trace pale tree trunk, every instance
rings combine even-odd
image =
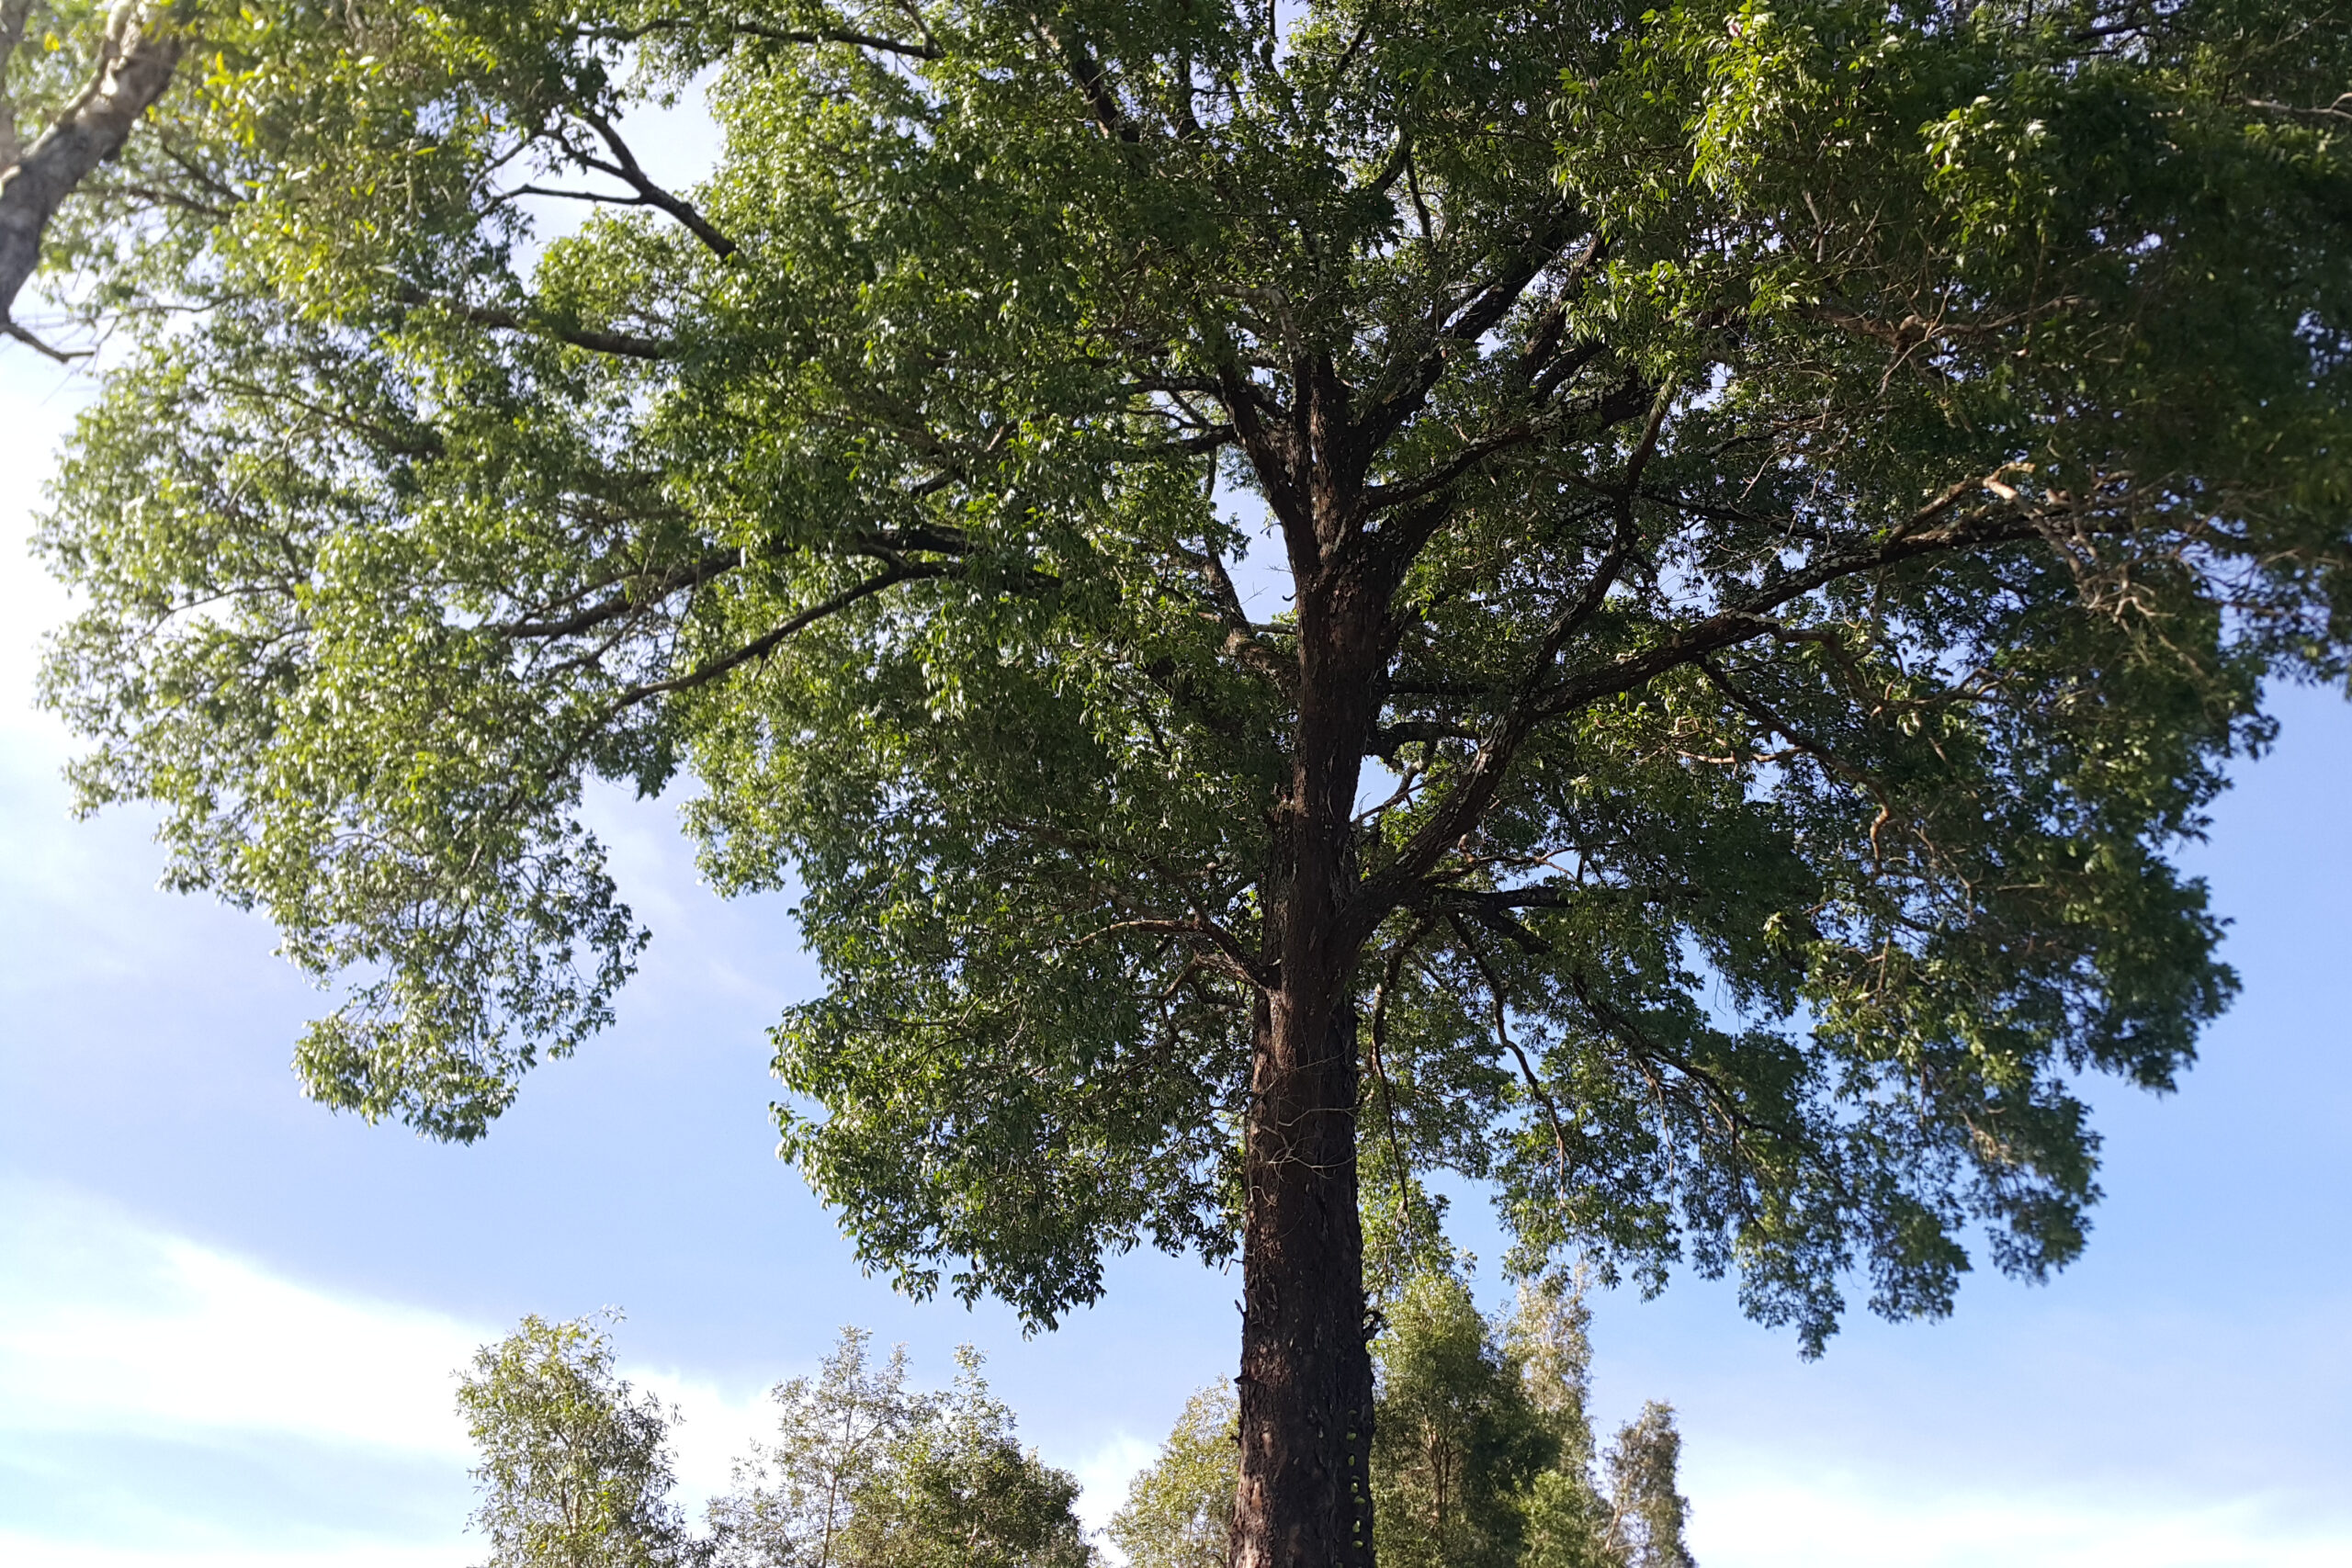
[[[100,53],[85,87],[28,146],[21,143],[16,107],[6,93],[6,73],[29,13],[28,0],[0,0],[0,332],[53,354],[12,319],[16,299],[38,265],[44,232],[62,201],[104,162],[119,152],[138,122],[168,87],[186,45],[188,6],[169,0],[146,4],[127,0],[113,12]]]

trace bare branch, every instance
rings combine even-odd
[[[613,154],[613,163],[574,152],[585,165],[623,181],[650,205],[670,215],[696,236],[707,249],[722,260],[732,255],[739,246],[709,222],[692,204],[652,181],[616,128],[606,118],[584,107],[579,111],[582,119],[594,130]]]

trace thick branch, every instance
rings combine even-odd
[[[125,5],[115,12],[89,85],[12,165],[0,166],[0,331],[31,341],[10,319],[16,299],[38,265],[44,231],[61,205],[102,163],[119,152],[139,120],[167,89],[187,41],[175,4]]]
[[[613,163],[574,152],[585,165],[623,181],[648,204],[670,215],[697,237],[714,254],[723,259],[731,256],[739,246],[712,224],[691,204],[651,180],[612,123],[595,112],[582,109],[580,116],[594,130],[613,154]]]
[[[1097,57],[1078,39],[1057,34],[1040,19],[1032,18],[1040,38],[1061,55],[1066,69],[1086,100],[1093,118],[1104,134],[1130,146],[1140,142],[1140,130],[1119,102],[1107,72]]]
[[[544,337],[594,353],[655,363],[673,361],[682,356],[677,346],[657,339],[582,327],[541,315],[444,300],[430,300],[420,294],[411,297],[411,304],[432,304],[468,322],[494,330]]]

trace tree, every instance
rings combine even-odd
[[[614,1376],[609,1336],[594,1319],[552,1324],[533,1314],[507,1340],[481,1348],[460,1385],[458,1404],[481,1459],[473,1472],[482,1499],[470,1522],[491,1541],[490,1568],[652,1568],[690,1561],[684,1518],[667,1498],[674,1481],[667,1438],[671,1416],[658,1401]]]
[[[867,1334],[849,1328],[815,1381],[796,1379],[772,1391],[779,1410],[778,1437],[737,1466],[735,1490],[711,1504],[714,1560],[724,1568],[1091,1568],[1095,1557],[1072,1510],[1080,1488],[1073,1478],[1018,1447],[1011,1412],[989,1394],[976,1352],[959,1351],[960,1374],[945,1396],[910,1391],[902,1348],[877,1368],[869,1366]]]
[[[1644,1281],[1737,1269],[1748,1310],[1820,1348],[1857,1280],[1882,1314],[1942,1314],[1975,1257],[2036,1279],[2079,1253],[2098,1168],[2083,1077],[2170,1089],[2233,987],[2201,886],[2170,863],[2237,756],[2266,740],[2262,682],[2344,674],[2351,310],[2341,0],[2003,0],[1210,4],[1205,0],[448,0],[431,7],[187,5],[168,14],[196,59],[110,166],[43,220],[67,306],[122,333],[126,356],[65,463],[43,547],[86,604],[53,649],[49,694],[94,745],[75,772],[85,804],[157,802],[174,883],[267,909],[293,958],[346,992],[297,1048],[311,1094],[450,1138],[480,1135],[533,1063],[597,1028],[642,939],[577,811],[587,781],[698,782],[687,825],[723,891],[788,886],[828,985],[775,1032],[785,1146],[876,1266],[911,1290],[1001,1294],[1039,1325],[1101,1291],[1102,1258],[1143,1242],[1242,1261],[1238,1565],[1362,1563],[1374,1540],[1361,1200],[1407,1227],[1426,1172],[1493,1181],[1527,1276],[1566,1248]],[[630,108],[706,85],[725,137],[706,180],[665,186],[630,146]],[[1234,504],[1263,509],[1282,601],[1253,601]],[[594,214],[576,232],[534,238],[531,202]]]
[[[844,1562],[869,1568],[1093,1568],[1096,1556],[1072,1510],[1080,1488],[1070,1473],[1046,1466],[1016,1443],[1010,1410],[990,1397],[978,1375],[978,1357],[967,1348],[956,1385],[931,1420],[915,1429],[857,1497]]]
[[[1451,1274],[1424,1274],[1385,1307],[1386,1326],[1374,1345],[1377,1381],[1374,1429],[1372,1483],[1378,1558],[1391,1568],[1515,1568],[1524,1551],[1521,1497],[1536,1475],[1557,1461],[1563,1445],[1532,1399],[1521,1368],[1493,1336],[1462,1280]]]
[[[1606,1458],[1613,1505],[1607,1543],[1624,1568],[1693,1568],[1682,1536],[1689,1504],[1675,1489],[1680,1442],[1670,1406],[1651,1401],[1638,1420],[1623,1427]]]
[[[1569,1281],[1554,1273],[1521,1285],[1518,1307],[1505,1329],[1502,1349],[1517,1364],[1528,1399],[1542,1415],[1557,1446],[1552,1461],[1528,1484],[1521,1501],[1526,1546],[1524,1568],[1624,1568],[1609,1530],[1615,1512],[1596,1474],[1596,1442],[1589,1408],[1591,1350],[1582,1275]],[[1679,1461],[1679,1450],[1666,1461],[1669,1485]]]
[[[609,1335],[594,1319],[552,1324],[530,1315],[506,1341],[481,1348],[458,1398],[482,1461],[474,1472],[483,1499],[472,1521],[492,1542],[492,1568],[1091,1568],[1096,1559],[1072,1510],[1078,1483],[1016,1443],[1012,1412],[989,1395],[975,1352],[963,1349],[956,1385],[944,1395],[910,1389],[902,1348],[874,1367],[866,1331],[848,1328],[815,1379],[794,1379],[770,1391],[779,1409],[778,1436],[736,1463],[734,1490],[710,1500],[707,1533],[696,1535],[670,1496],[674,1483],[667,1437],[674,1414],[615,1376]]]
[[[1193,1393],[1156,1459],[1132,1479],[1127,1498],[1110,1522],[1108,1536],[1133,1568],[1224,1568],[1229,1557],[1238,1465],[1238,1403],[1230,1384],[1219,1381]]]
[[[858,1499],[875,1486],[894,1455],[941,1412],[938,1400],[909,1390],[904,1348],[896,1347],[879,1368],[869,1366],[869,1333],[846,1328],[815,1380],[795,1379],[775,1386],[770,1395],[779,1408],[777,1438],[737,1463],[734,1491],[713,1503],[710,1519],[724,1557],[747,1562],[831,1568],[850,1559],[844,1540]]]
[[[1372,1478],[1379,1559],[1394,1567],[1493,1568],[1690,1568],[1681,1532],[1687,1504],[1676,1491],[1680,1447],[1670,1407],[1655,1402],[1620,1431],[1606,1458],[1607,1489],[1600,1484],[1587,1401],[1590,1354],[1581,1291],[1553,1276],[1525,1285],[1509,1320],[1491,1323],[1477,1313],[1463,1278],[1448,1269],[1413,1276],[1384,1304],[1384,1327],[1374,1345],[1376,1381]],[[1137,1474],[1109,1533],[1135,1568],[1204,1568],[1226,1561],[1238,1464],[1236,1400],[1218,1383],[1195,1393],[1155,1461]]]

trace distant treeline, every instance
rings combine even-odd
[[[848,1328],[815,1375],[775,1386],[776,1432],[735,1462],[732,1486],[694,1520],[677,1502],[669,1433],[676,1413],[616,1374],[608,1318],[550,1322],[534,1316],[476,1357],[458,1395],[480,1456],[475,1526],[492,1546],[487,1568],[1091,1568],[1102,1559],[1075,1514],[1079,1483],[1018,1443],[1012,1411],[989,1394],[975,1351],[960,1349],[958,1375],[944,1392],[911,1387],[903,1348],[877,1356],[866,1330]],[[1589,1316],[1577,1292],[1552,1282],[1524,1288],[1508,1318],[1482,1317],[1461,1279],[1435,1272],[1411,1280],[1389,1300],[1374,1346],[1379,1373],[1373,1470],[1377,1557],[1385,1568],[1690,1568],[1676,1479],[1679,1442],[1669,1406],[1652,1403],[1601,1451],[1588,1415]],[[1238,1473],[1234,1391],[1222,1382],[1199,1390],[1110,1525],[1110,1544],[1135,1568],[1225,1568]]]

